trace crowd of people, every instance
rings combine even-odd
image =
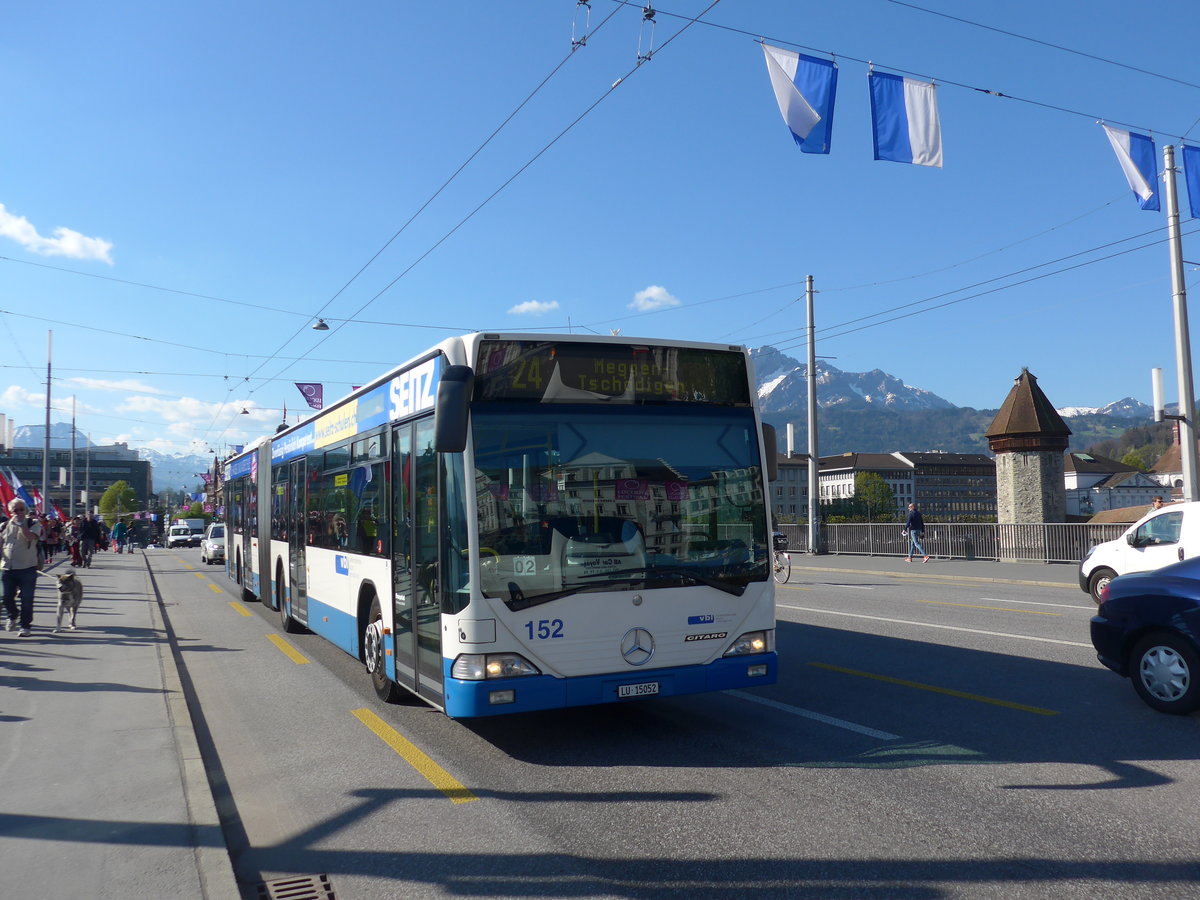
[[[120,519],[110,530],[100,517],[90,514],[75,516],[67,521],[32,513],[23,498],[12,498],[6,508],[0,508],[0,583],[3,589],[2,599],[8,631],[18,631],[18,637],[30,636],[36,581],[39,571],[59,554],[68,554],[71,566],[90,568],[95,551],[113,549],[117,552],[124,552],[130,536],[130,528]]]

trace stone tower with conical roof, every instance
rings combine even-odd
[[[996,458],[997,502],[997,521],[1002,524],[1065,522],[1065,497],[1064,454],[1068,447],[1071,432],[1038,385],[1037,380],[1027,369],[1023,369],[985,435]]]

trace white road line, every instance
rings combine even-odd
[[[1094,604],[1090,606],[1081,604],[1062,604],[1015,600],[1000,598],[983,597],[978,599],[986,601],[1012,603],[1070,609],[1082,611],[1089,611],[1095,608]]]
[[[997,632],[968,628],[874,616],[822,609],[800,607],[777,603],[777,607],[800,611],[840,616],[921,627],[1024,640],[1092,649],[1093,644],[1032,636]]]
[[[839,728],[883,740],[898,740],[900,736],[815,712],[758,696],[738,690],[731,690],[724,692],[729,695],[757,703],[794,715],[806,718]]]

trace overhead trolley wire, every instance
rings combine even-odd
[[[477,214],[521,175],[552,147],[572,130],[631,76],[651,57],[642,55],[628,72],[614,81],[608,89],[480,203],[391,281],[365,302],[342,324],[325,335],[314,348],[330,338],[348,323],[390,289]],[[713,0],[705,9],[667,39],[652,55],[657,55],[721,1]],[[289,369],[290,364],[279,371],[276,377]]]
[[[1200,88],[1200,84],[1195,83],[1093,54],[993,26],[970,20],[943,12],[929,9],[901,0],[884,0],[895,5],[958,22],[1060,51],[1164,80],[1188,87]]]
[[[572,42],[570,51],[500,123],[484,140],[365,263],[355,273],[345,284],[309,318],[317,318],[378,259],[391,244],[401,235],[499,134],[566,64],[580,48],[586,45],[586,37],[582,40]],[[589,32],[588,37],[595,34],[618,12],[619,8],[614,10]],[[300,328],[279,347],[276,353],[297,337],[304,329]],[[384,292],[380,291],[359,309],[359,313]],[[340,326],[323,337],[322,342],[340,330]],[[253,376],[266,364],[265,360],[249,377]],[[384,291],[391,287],[390,283]]]

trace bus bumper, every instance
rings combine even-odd
[[[481,681],[470,681],[452,678],[450,674],[451,660],[445,661],[445,713],[454,718],[489,716],[588,705],[754,687],[774,684],[777,679],[777,653],[723,658],[707,665],[563,678],[545,675]],[[632,693],[627,697],[620,694],[623,686],[629,691],[646,691],[645,685],[658,685],[654,693]]]

